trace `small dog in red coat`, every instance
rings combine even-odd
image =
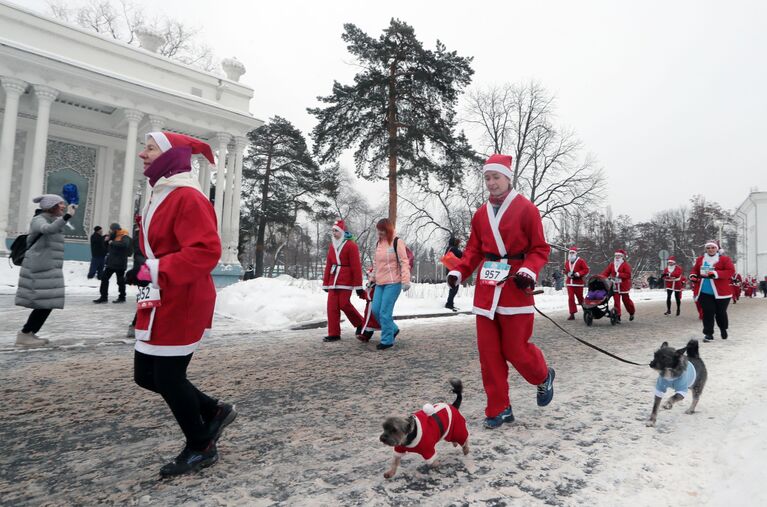
[[[388,417],[383,424],[383,432],[379,439],[383,443],[394,448],[394,458],[390,468],[383,476],[388,479],[394,476],[403,456],[408,452],[420,454],[429,464],[433,463],[436,456],[436,444],[441,440],[453,443],[454,447],[461,446],[465,456],[469,453],[468,432],[465,420],[459,411],[462,400],[463,385],[461,381],[453,378],[450,382],[452,388],[452,392],[456,394],[456,400],[450,405],[445,403],[429,404],[424,405],[423,409],[408,417]]]

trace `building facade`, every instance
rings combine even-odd
[[[735,215],[737,223],[738,253],[736,263],[738,271],[744,275],[753,275],[762,281],[767,274],[767,192],[753,191],[737,209]]]
[[[76,184],[81,202],[67,237],[66,259],[89,259],[88,236],[96,224],[106,228],[114,221],[129,230],[148,193],[137,153],[141,151],[145,132],[160,130],[182,133],[206,140],[217,154],[215,167],[197,155],[192,166],[203,189],[213,200],[223,244],[222,271],[240,273],[237,258],[241,172],[247,132],[263,124],[248,112],[254,90],[237,81],[246,69],[235,59],[223,60],[224,77],[175,62],[154,52],[163,40],[155,33],[140,33],[141,48],[95,34],[4,2],[0,0],[0,186],[0,253],[6,253],[12,239],[26,231],[35,208],[31,198],[42,193],[62,193],[63,184]]]

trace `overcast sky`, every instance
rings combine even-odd
[[[474,86],[535,79],[555,94],[560,123],[575,129],[588,151],[596,155],[608,178],[607,201],[615,214],[627,213],[636,221],[647,219],[656,211],[683,204],[697,192],[732,209],[741,203],[754,185],[767,191],[767,154],[763,140],[767,125],[767,2],[753,1],[488,1],[263,1],[223,0],[212,2],[182,0],[134,1],[152,12],[160,11],[202,29],[202,37],[220,57],[236,56],[248,69],[242,80],[256,90],[250,111],[263,120],[276,115],[284,116],[307,134],[315,124],[305,107],[316,105],[315,96],[329,94],[334,79],[348,84],[356,71],[340,37],[343,23],[352,22],[376,38],[393,16],[412,24],[418,37],[430,48],[438,38],[462,56],[474,56]],[[14,0],[42,12],[48,12],[46,0]]]

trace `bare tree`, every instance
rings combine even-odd
[[[200,28],[192,28],[178,20],[161,15],[153,17],[152,21],[148,22],[141,7],[128,0],[92,0],[72,6],[72,2],[65,2],[61,0],[53,0],[49,2],[49,10],[55,18],[75,24],[81,27],[132,45],[138,45],[136,33],[139,29],[147,28],[160,33],[165,41],[158,50],[159,54],[188,65],[196,66],[208,72],[218,69],[211,48],[199,41]]]
[[[596,166],[595,159],[591,155],[581,156],[583,146],[572,131],[559,128],[554,125],[554,99],[540,83],[533,82],[526,84],[508,84],[472,90],[468,95],[464,121],[478,134],[488,152],[512,154],[513,160],[513,187],[531,199],[541,211],[542,216],[556,222],[555,216],[589,203],[603,192],[604,184],[603,174]]]

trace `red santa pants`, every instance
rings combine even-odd
[[[363,318],[351,302],[351,297],[352,291],[343,289],[330,289],[328,293],[327,303],[328,333],[329,336],[341,336],[340,319],[340,313],[343,312],[354,327],[359,327],[363,325]]]
[[[483,384],[487,396],[486,417],[495,417],[509,406],[508,363],[512,365],[529,384],[537,385],[545,381],[548,375],[548,367],[541,350],[529,341],[532,335],[534,319],[534,314],[504,315],[495,314],[495,320],[477,315],[477,339]]]
[[[622,293],[620,294],[616,292],[614,295],[614,305],[618,316],[621,316],[621,298],[626,308],[629,313],[629,315],[633,315],[635,312],[635,306],[628,293]]]
[[[739,286],[732,286],[732,291],[733,293],[732,298],[735,302],[736,301],[740,298],[741,291],[741,287]]]
[[[583,286],[567,286],[568,297],[569,313],[573,314],[577,313],[577,307],[575,302],[575,298],[577,298],[578,304],[582,306],[583,300]]]

